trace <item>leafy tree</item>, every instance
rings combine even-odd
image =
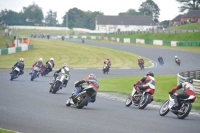
[[[50,26],[56,26],[56,25],[58,22],[58,20],[56,20],[57,16],[57,12],[54,12],[51,10],[50,9],[48,13],[47,11],[47,16],[45,18],[45,23],[46,23]]]
[[[27,23],[28,25],[29,23],[33,25],[36,24],[42,24],[42,21],[44,18],[42,10],[37,4],[33,3],[34,4],[27,6],[29,7],[23,7],[23,10],[22,11],[24,16],[25,16]]]
[[[120,15],[122,16],[127,15],[141,15],[141,13],[136,11],[135,9],[130,9],[126,12],[122,12],[117,15],[121,16]]]
[[[184,12],[186,10],[200,10],[200,0],[175,0],[181,4],[183,5],[179,7],[180,11],[180,12]]]
[[[159,22],[158,18],[159,20],[160,10],[157,4],[152,0],[147,0],[141,4],[139,10],[140,13],[148,16],[151,16],[152,18],[155,22]]]
[[[160,25],[161,25],[165,28],[169,27],[170,20],[165,20],[161,22],[160,21]]]
[[[73,8],[69,10],[63,17],[63,21],[62,25],[65,26],[66,26],[66,19],[68,19],[67,23],[69,28],[73,28],[75,27],[80,28],[95,29],[95,20],[97,15],[103,15],[103,13],[99,12],[93,12],[89,11],[85,12],[77,8]],[[66,16],[67,13],[67,18]]]

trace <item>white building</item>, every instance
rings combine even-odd
[[[96,18],[96,29],[94,30],[101,32],[109,32],[126,31],[143,31],[155,29],[157,26],[156,22],[153,21],[150,16],[110,16],[98,15]]]

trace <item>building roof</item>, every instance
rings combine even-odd
[[[183,15],[179,15],[177,16],[173,19],[170,21],[180,21]]]
[[[189,12],[187,13],[182,16],[182,18],[193,18],[198,17],[199,19],[200,15],[200,10],[189,10],[191,11],[187,11]]]
[[[150,16],[110,16],[98,15],[96,18],[98,26],[99,25],[153,25],[153,26],[157,25],[156,22],[153,21]]]

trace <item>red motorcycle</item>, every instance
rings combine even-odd
[[[128,107],[133,103],[134,105],[139,107],[139,109],[143,109],[149,104],[153,101],[153,99],[154,89],[149,88],[145,90],[143,90],[137,91],[134,95],[132,100],[131,97],[133,96],[129,95],[125,102],[126,107]]]

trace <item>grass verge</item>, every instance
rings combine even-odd
[[[0,127],[0,133],[16,133],[16,132],[4,129],[1,129]]]
[[[1,55],[0,58],[1,62],[0,63],[0,69],[10,69],[19,59],[19,58],[23,57],[25,61],[25,68],[31,68],[33,63],[39,59],[39,58],[43,58],[44,62],[48,61],[52,56],[55,60],[55,67],[57,68],[61,67],[64,62],[68,63],[70,68],[101,68],[106,57],[109,57],[111,61],[112,65],[113,68],[122,67],[138,67],[137,62],[138,55],[137,55],[130,53],[117,50],[115,50],[93,46],[88,46],[80,44],[69,43],[60,41],[47,40],[37,39],[33,39],[34,49],[29,51],[26,51],[8,55]],[[149,66],[150,64],[147,59],[144,58],[145,62],[145,66]]]
[[[132,90],[132,87],[134,83],[142,78],[143,77],[123,77],[115,78],[99,79],[100,88],[99,91],[102,92],[113,92],[117,93],[126,94],[127,96],[131,94]],[[154,100],[157,102],[163,102],[168,99],[168,93],[175,85],[176,87],[177,76],[155,76],[156,82],[156,90],[154,96]],[[200,110],[200,95],[197,95],[197,99],[195,103],[193,103],[193,108],[197,110]]]

